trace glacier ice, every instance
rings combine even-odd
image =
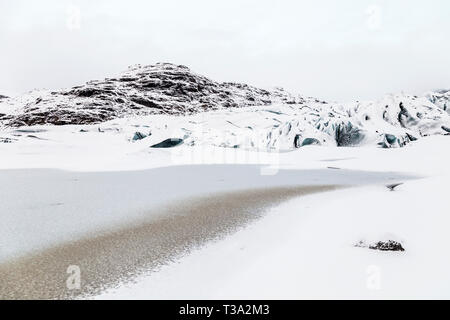
[[[55,91],[34,91],[22,96],[0,99],[0,125],[3,129],[35,126],[88,125],[101,124],[122,119],[138,119],[145,124],[147,117],[153,117],[159,123],[175,123],[178,129],[182,128],[187,136],[182,139],[186,145],[200,145],[205,144],[223,147],[275,151],[291,150],[309,145],[326,145],[344,147],[358,146],[367,144],[387,148],[403,147],[413,141],[429,135],[448,135],[450,131],[450,90],[438,90],[419,96],[404,94],[390,94],[376,101],[343,103],[329,102],[290,93],[281,88],[261,89],[244,84],[227,82],[221,83],[194,73],[188,67],[166,63],[147,66],[133,66],[117,77],[98,81],[91,81],[81,86]],[[160,127],[153,134],[161,143],[177,136],[170,133],[170,129]],[[141,140],[145,136],[135,133],[131,141]],[[157,141],[152,140],[153,145],[158,145]]]

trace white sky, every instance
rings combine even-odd
[[[86,81],[115,75],[133,63],[152,64],[158,62],[171,62],[186,65],[197,72],[219,81],[239,81],[263,87],[282,86],[292,91],[325,99],[336,100],[370,99],[380,97],[385,93],[402,91],[419,94],[431,89],[450,87],[450,1],[446,0],[291,0],[222,0],[157,1],[149,0],[39,0],[0,0],[0,94],[15,95],[36,88],[48,88],[53,89],[81,84]]]

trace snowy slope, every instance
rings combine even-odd
[[[116,78],[90,82],[82,86],[60,91],[35,91],[23,96],[0,100],[0,119],[3,141],[13,142],[20,138],[15,128],[26,126],[43,126],[39,130],[61,132],[55,125],[83,125],[83,131],[91,132],[108,130],[127,134],[127,138],[136,140],[151,135],[147,140],[147,147],[172,138],[182,139],[186,145],[204,145],[270,151],[286,151],[312,144],[342,146],[372,145],[387,148],[404,146],[410,142],[425,136],[450,134],[450,112],[449,108],[450,92],[444,90],[428,93],[420,97],[403,94],[389,95],[375,102],[329,103],[316,99],[292,95],[282,89],[264,90],[242,84],[230,83],[219,83],[194,73],[186,67],[170,64],[158,64],[153,66],[134,66]],[[62,131],[81,131],[70,127]],[[77,140],[72,135],[68,141]],[[131,133],[133,125],[137,129]]]
[[[393,193],[380,185],[306,196],[291,200],[270,210],[266,217],[248,227],[225,239],[208,245],[179,260],[164,267],[159,272],[143,275],[134,281],[109,290],[98,296],[97,299],[312,299],[448,299],[450,295],[450,277],[448,271],[450,259],[447,248],[449,240],[447,229],[449,218],[445,211],[446,203],[445,179],[435,178],[408,182]],[[389,239],[400,241],[405,248],[406,252],[383,252],[354,246],[361,240],[374,241]]]
[[[116,118],[134,115],[160,114],[181,115],[232,107],[242,107],[258,105],[269,105],[276,101],[290,103],[298,102],[300,98],[295,98],[281,90],[268,91],[243,84],[233,83],[219,83],[197,74],[184,66],[165,63],[160,63],[155,65],[147,66],[136,65],[131,67],[116,78],[112,78],[101,81],[91,81],[83,85],[64,90],[54,91],[34,91],[20,97],[6,101],[0,108],[5,114],[1,119],[6,125],[11,126],[50,124],[58,125],[99,123]]]
[[[341,169],[373,170],[387,172],[408,172],[423,175],[421,179],[405,181],[392,192],[379,182],[373,185],[299,197],[270,208],[264,217],[239,231],[220,240],[212,242],[173,262],[162,267],[155,272],[150,270],[131,282],[126,282],[116,288],[110,288],[94,298],[101,299],[448,299],[450,295],[450,255],[447,249],[450,237],[447,231],[449,222],[448,194],[450,138],[441,136],[431,136],[411,143],[408,147],[391,150],[368,148],[309,147],[282,154],[280,161],[283,167],[310,169],[322,167],[341,174],[345,180],[349,177]],[[360,241],[371,243],[382,240],[398,240],[406,250],[402,252],[387,252],[358,247]]]
[[[334,103],[293,95],[281,89],[265,90],[241,84],[216,82],[192,72],[186,67],[166,64],[135,66],[116,78],[90,82],[83,86],[57,91],[35,91],[20,97],[0,99],[0,189],[5,199],[0,203],[1,231],[0,261],[23,256],[28,272],[18,285],[18,291],[6,290],[6,296],[23,297],[22,284],[34,291],[36,280],[48,285],[47,278],[34,278],[35,272],[50,276],[60,286],[67,279],[65,254],[61,255],[64,269],[46,272],[60,266],[50,250],[50,260],[38,254],[55,246],[69,246],[104,233],[165,218],[171,211],[162,209],[176,203],[234,192],[243,194],[268,188],[263,199],[252,199],[267,204],[259,214],[269,216],[251,225],[244,223],[226,231],[216,243],[205,237],[196,247],[187,246],[186,256],[164,266],[159,272],[142,275],[134,285],[125,284],[100,296],[116,298],[211,298],[388,297],[448,297],[450,278],[447,273],[450,258],[446,253],[447,235],[446,182],[450,176],[448,163],[450,124],[449,103],[450,91],[440,90],[419,97],[405,94],[390,95],[373,102]],[[279,187],[349,185],[361,187],[318,195],[309,195],[282,204],[269,201]],[[360,241],[392,240],[399,240],[407,248],[405,253],[377,252],[354,246]],[[367,272],[373,265],[383,273],[381,290],[367,287]],[[14,276],[9,283],[15,287],[16,265],[0,265],[0,273]],[[106,251],[92,252],[89,248],[78,257],[94,259]],[[138,262],[143,260],[120,241],[122,250]],[[385,184],[404,182],[394,193]],[[106,258],[114,267],[116,251],[112,250]],[[100,268],[99,276],[110,273],[108,268]],[[32,168],[46,168],[76,171],[36,170]],[[126,269],[128,260],[119,254]]]

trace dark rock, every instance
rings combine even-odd
[[[445,131],[449,133],[450,133],[450,128],[445,126],[440,127]]]
[[[304,147],[302,146],[313,145],[320,145],[320,141],[318,139],[312,138],[305,138],[302,143],[301,146]]]
[[[0,137],[0,143],[12,143],[12,139],[10,138],[4,138]]]
[[[418,139],[410,134],[408,133],[406,133],[407,136],[410,141],[417,141]]]
[[[387,240],[389,241],[380,241],[374,244],[369,245],[369,249],[375,250],[386,251],[405,251],[401,243],[391,240]]]
[[[170,148],[175,147],[182,144],[185,141],[182,139],[176,138],[173,138],[162,141],[161,143],[159,143],[152,146],[150,147],[152,148]]]
[[[159,105],[152,101],[140,98],[133,98],[135,99],[131,99],[131,101],[137,104],[150,108],[155,108],[160,109],[161,107]]]
[[[301,136],[302,135],[296,135],[294,139],[294,147],[296,148],[300,148],[301,146],[300,142]]]
[[[136,132],[134,135],[132,140],[135,141],[141,140],[147,137],[147,135],[143,134],[140,132]]]
[[[391,191],[395,191],[395,188],[401,185],[403,185],[403,183],[394,183],[396,184],[392,184],[385,186]]]
[[[386,251],[405,251],[405,250],[402,244],[396,241],[392,240],[388,240],[386,241],[379,241],[375,243],[367,245],[365,241],[359,241],[356,245],[355,243],[355,247],[366,248],[373,250]]]
[[[155,65],[130,67],[127,72],[118,77],[101,81],[91,81],[83,85],[66,90],[56,91],[43,96],[36,101],[38,108],[31,110],[24,107],[23,113],[11,117],[5,124],[10,126],[37,125],[51,124],[58,125],[97,124],[120,117],[157,114],[182,115],[233,107],[243,107],[263,105],[269,105],[276,101],[282,103],[298,103],[304,101],[300,98],[294,98],[288,93],[280,90],[276,91],[269,91],[243,84],[228,82],[224,83],[216,82],[206,77],[193,73],[188,67],[165,63],[160,63]]]
[[[55,107],[52,109],[40,112],[25,113],[12,118],[8,124],[15,127],[24,126],[29,126],[47,124],[61,125],[78,124],[78,125],[87,124],[98,123],[113,119],[113,116],[102,112],[99,110],[94,110],[90,112],[82,111],[66,110]]]

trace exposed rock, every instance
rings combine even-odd
[[[392,240],[389,240],[385,241],[379,241],[375,243],[367,245],[365,241],[360,241],[354,246],[357,247],[366,248],[374,250],[385,251],[405,251],[403,245],[399,242]]]
[[[133,137],[132,140],[135,141],[141,140],[146,138],[148,136],[144,134],[143,134],[140,132],[136,132]]]
[[[403,183],[393,183],[395,184],[390,184],[386,186],[390,191],[395,191],[395,188],[401,185],[403,185]]]
[[[282,90],[269,91],[238,83],[219,83],[194,73],[188,67],[166,63],[160,63],[155,65],[145,66],[138,65],[130,67],[128,71],[116,78],[99,81],[91,81],[81,86],[74,87],[70,89],[41,94],[36,98],[30,99],[23,104],[23,112],[13,116],[6,124],[10,126],[36,125],[51,124],[55,125],[84,124],[94,124],[103,122],[116,118],[132,115],[166,114],[175,115],[191,114],[206,111],[234,107],[244,107],[260,105],[269,105],[275,102],[282,103],[296,103],[301,102],[301,98],[292,96]]]
[[[0,143],[12,143],[12,139],[10,138],[4,138],[0,137]]]
[[[297,134],[294,139],[294,147],[296,148],[300,148],[301,146],[300,141],[301,137],[302,136]]]
[[[302,146],[315,145],[320,145],[320,141],[318,139],[312,138],[305,138],[302,143],[301,146],[304,147]]]
[[[408,133],[406,133],[407,137],[410,141],[417,141],[418,139],[414,136]]]
[[[369,244],[369,249],[375,250],[386,251],[405,251],[401,243],[391,240],[387,240],[389,241],[380,241],[374,244],[370,245]]]
[[[151,148],[171,148],[182,144],[184,140],[182,139],[176,138],[172,138],[163,141],[160,143],[151,146]]]

